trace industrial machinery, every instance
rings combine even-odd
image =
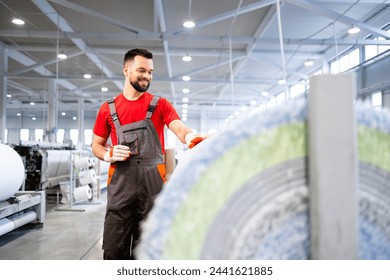
[[[23,190],[33,191],[36,190],[44,190],[53,186],[58,186],[61,181],[65,181],[69,177],[70,169],[70,157],[71,151],[75,148],[70,144],[48,143],[43,142],[21,141],[20,145],[14,147],[14,149],[20,156],[24,162],[25,166],[26,174]]]
[[[22,159],[15,150],[6,145],[0,144],[0,176],[1,180],[0,197],[0,236],[28,223],[35,222],[41,224],[45,223],[45,214],[46,200],[44,191],[21,191],[25,177],[25,168]]]

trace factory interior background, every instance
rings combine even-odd
[[[148,259],[390,259],[390,1],[376,0],[130,0],[93,1],[89,0],[0,0],[0,260],[101,260],[103,226],[106,202],[106,184],[109,164],[94,157],[91,150],[95,118],[101,105],[122,92],[124,79],[122,71],[124,53],[133,48],[145,48],[153,53],[154,73],[149,92],[167,99],[175,108],[185,124],[208,138],[191,150],[179,141],[171,131],[165,130],[166,163],[168,181],[151,214],[140,251],[140,258]],[[333,222],[341,222],[340,237],[332,230]],[[325,246],[329,240],[336,246]]]

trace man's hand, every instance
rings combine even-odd
[[[202,136],[201,136],[198,134],[192,132],[190,133],[189,133],[185,136],[185,140],[188,147],[191,149],[198,144],[203,141],[206,137]]]
[[[104,156],[104,161],[112,163],[113,162],[119,161],[123,161],[127,160],[130,156],[130,151],[128,146],[122,145],[115,145],[110,148],[110,150],[108,150]]]

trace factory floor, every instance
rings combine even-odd
[[[70,206],[66,204],[58,204],[54,201],[47,200],[46,205],[46,218],[45,222],[42,226],[31,224],[26,225],[0,236],[0,260],[102,260],[102,239],[103,227],[106,203],[106,191],[103,191],[98,199],[93,202],[89,202]]]

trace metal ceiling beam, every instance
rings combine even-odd
[[[35,63],[35,64],[24,68],[19,70],[14,71],[9,73],[11,75],[18,75],[35,69],[36,68],[43,66],[45,66],[56,63],[58,59],[56,57],[55,59],[51,59],[46,61],[47,62],[39,63]],[[74,52],[67,55],[67,58],[71,58],[77,56],[78,56],[81,54],[83,54],[83,52],[77,51],[79,52]]]
[[[91,10],[84,7],[80,5],[70,2],[66,0],[49,0],[47,1],[52,2],[72,10],[89,16],[97,18],[110,23],[114,25],[136,34],[140,34],[141,33],[147,36],[153,35],[152,34],[152,33],[143,29],[130,25],[126,23],[105,15]]]
[[[33,3],[53,22],[60,30],[68,32],[74,32],[73,28],[71,27],[63,17],[59,15],[55,9],[45,0],[32,0]],[[86,52],[86,50],[90,48],[85,42],[79,39],[71,39],[74,44],[81,50],[85,52],[88,57],[93,61],[97,68],[101,69],[101,70],[109,79],[114,75],[109,68],[105,66],[103,62],[99,58],[98,56],[91,52]],[[121,90],[123,90],[123,84],[118,81],[115,81],[116,86]]]
[[[164,77],[154,76],[153,79],[154,82],[172,82],[179,83],[177,82],[188,83],[211,83],[216,85],[219,84],[230,84],[230,82],[225,79],[203,78],[194,78],[189,82],[185,82],[180,79],[172,77]],[[249,83],[253,84],[268,83],[277,83],[278,79],[269,78],[265,79],[245,79],[241,78],[235,80],[235,83]],[[85,79],[77,75],[59,75],[58,77],[59,81],[64,80],[70,81],[73,80],[84,81]],[[24,74],[25,75],[14,76],[10,75],[6,75],[7,78],[12,79],[18,78],[35,79],[42,79],[42,77],[40,76]],[[118,81],[123,80],[122,76],[113,76],[109,81]],[[87,81],[91,82],[94,81],[101,82],[101,79],[93,77]],[[44,77],[47,79],[56,79],[56,75],[53,75]],[[78,88],[77,90],[81,92]],[[82,93],[85,94],[85,92]]]
[[[359,21],[338,13],[314,3],[306,0],[285,0],[285,1],[302,8],[318,14],[332,19],[345,24],[349,26],[353,25],[365,30],[375,35],[384,37],[385,38],[390,38],[390,34],[384,30],[377,28],[365,23]]]
[[[260,57],[262,58],[251,56],[249,58],[254,61],[256,61],[268,64],[268,65],[272,65],[274,67],[280,68],[282,67],[280,63],[276,63],[275,61],[271,61],[270,59],[265,56]],[[299,72],[295,70],[290,68],[286,68],[286,70],[287,74],[294,75],[302,79],[307,80],[308,78],[308,76]]]
[[[264,0],[260,1],[257,1],[257,2],[240,8],[239,12],[237,14],[237,9],[228,12],[222,13],[216,16],[198,21],[196,23],[196,27],[194,28],[199,28],[207,26],[218,22],[224,20],[231,18],[232,18],[236,15],[241,15],[247,13],[266,7],[275,3],[275,0]],[[163,32],[163,37],[166,38],[172,36],[176,36],[187,31],[187,29],[183,27],[179,28]]]
[[[253,35],[254,38],[258,38],[262,36],[269,26],[276,14],[276,9],[275,5],[271,5],[266,14],[262,20],[260,24]],[[239,71],[243,66],[246,60],[245,58],[244,58],[234,65],[233,72],[229,74],[229,80],[234,78]],[[256,42],[252,42],[247,45],[245,49],[246,57],[250,56],[251,54],[254,50],[256,46]],[[228,88],[228,86],[224,86],[220,91],[218,98],[219,99],[221,98]]]
[[[111,39],[109,40],[121,39],[129,34],[125,33],[121,33],[78,32],[59,32],[59,39],[75,39],[79,38],[84,39],[90,38]],[[35,31],[13,30],[0,30],[0,37],[17,38],[34,38],[55,39],[58,33],[51,31]],[[168,39],[171,42],[176,42],[176,40],[186,40],[189,42],[209,42],[228,43],[229,38],[225,36],[207,35],[194,35],[188,34],[188,36],[179,36]],[[254,43],[257,45],[279,45],[279,39],[275,38],[255,38],[252,36],[232,36],[231,39],[233,44],[249,44]],[[334,45],[334,38],[317,39],[283,38],[283,44],[288,45]],[[337,40],[338,45],[390,45],[390,40],[384,40],[380,41],[371,39],[354,39],[342,38]],[[160,42],[161,38],[157,36],[145,38],[145,41],[151,41]],[[89,49],[84,49],[83,52],[93,52]],[[123,49],[121,52],[118,48],[116,52],[123,53]],[[104,48],[94,48],[97,51]],[[15,46],[7,46],[7,48],[12,48]],[[35,50],[39,50],[38,46]],[[138,38],[141,42],[143,40]]]
[[[162,32],[166,32],[166,27],[162,2],[161,0],[156,0],[155,2],[159,20],[160,27]],[[168,41],[165,39],[163,39],[163,45],[166,63],[167,70],[169,78],[171,78],[173,74],[172,73],[171,61],[170,58]],[[171,82],[170,84],[172,96],[173,100],[174,99],[176,98],[175,87],[174,83]]]
[[[29,88],[21,84],[11,80],[9,81],[8,82],[8,86],[13,88],[21,92],[28,94],[30,98],[31,96],[38,97],[40,101],[41,100],[43,99],[42,96],[48,92],[44,92],[32,90]],[[62,105],[62,103],[61,101],[57,101],[60,102],[58,103]],[[36,99],[33,100],[36,101]],[[31,101],[33,101],[32,99]],[[29,106],[31,106],[30,104]]]
[[[175,77],[171,77],[174,79],[178,79],[185,75],[189,75],[189,76],[213,69],[217,68],[224,65],[229,64],[230,60],[225,60],[225,61],[217,63],[214,63],[210,65],[198,68],[188,72],[177,75]],[[239,56],[241,57],[236,57],[233,59],[232,60],[233,62],[239,60],[243,58],[243,56]]]

